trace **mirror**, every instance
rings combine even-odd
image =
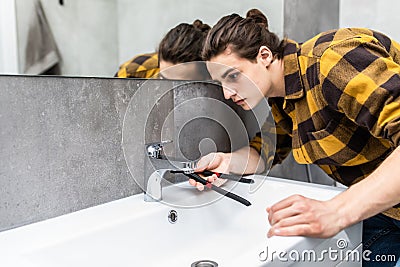
[[[52,74],[70,76],[84,76],[113,77],[122,63],[139,54],[154,52],[163,36],[172,28],[182,22],[191,23],[198,18],[211,26],[217,22],[222,16],[233,13],[245,15],[246,11],[252,8],[257,8],[263,11],[268,17],[273,32],[282,33],[282,2],[278,0],[255,0],[241,1],[233,0],[221,1],[205,0],[199,1],[189,0],[177,0],[165,1],[153,0],[143,1],[121,0],[87,0],[83,1],[75,0],[4,0],[12,4],[8,8],[11,12],[13,8],[16,13],[8,12],[7,18],[0,19],[0,23],[7,20],[12,22],[12,14],[15,14],[15,27],[10,27],[15,33],[16,55],[11,59],[6,59],[16,61],[16,73],[21,74]],[[10,33],[4,33],[0,29],[0,39],[7,37],[7,42],[11,42]],[[0,46],[0,61],[4,60],[1,55],[6,54],[7,47]],[[5,68],[3,72],[0,64],[0,73],[11,72]]]

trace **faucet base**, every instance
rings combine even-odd
[[[150,202],[158,201],[162,200],[161,180],[164,175],[168,170],[157,170],[152,173],[149,178],[145,187],[146,189],[144,197],[144,200]]]
[[[146,193],[144,193],[144,201],[149,202],[158,202],[162,200],[162,197],[159,198],[155,198]]]

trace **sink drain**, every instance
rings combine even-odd
[[[216,267],[219,265],[215,262],[210,260],[199,260],[201,261],[197,261],[191,264],[191,267]]]
[[[168,216],[168,221],[173,224],[176,223],[178,219],[178,215],[177,211],[174,210],[170,210]]]

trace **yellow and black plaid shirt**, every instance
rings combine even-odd
[[[383,34],[368,29],[346,28],[322,33],[302,44],[288,40],[284,53],[284,73],[286,96],[282,98],[269,98],[269,102],[276,125],[277,145],[273,164],[280,163],[291,150],[296,161],[301,164],[318,164],[329,176],[342,183],[349,186],[363,179],[379,166],[382,162],[400,143],[400,45]],[[262,138],[260,133],[251,141],[251,146],[261,152]],[[392,208],[383,213],[393,218],[400,219],[400,208]]]
[[[124,78],[157,78],[160,70],[159,68],[158,53],[150,53],[148,54],[144,54],[136,56],[130,60],[124,63],[120,66],[119,71],[115,75],[115,77]]]

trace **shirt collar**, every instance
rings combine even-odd
[[[296,99],[301,98],[304,94],[304,89],[301,78],[299,62],[298,61],[298,53],[300,49],[300,45],[296,42],[291,40],[287,40],[287,42],[284,48],[283,60],[284,66],[284,72],[285,92],[286,94],[285,99]]]

